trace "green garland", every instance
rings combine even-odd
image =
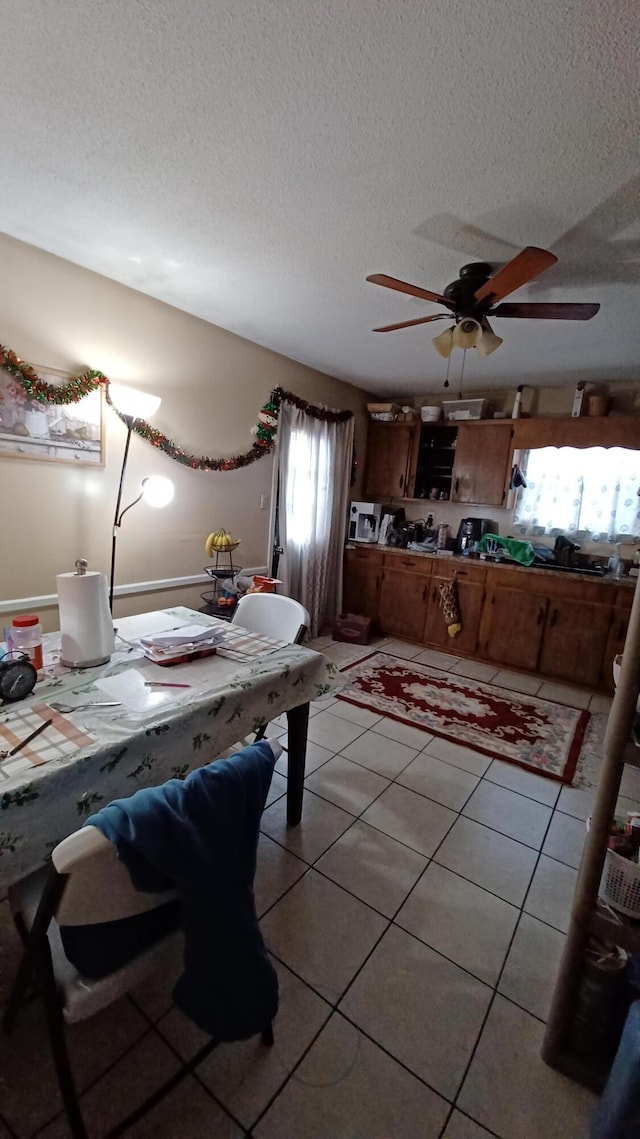
[[[144,420],[136,419],[133,423],[133,430],[154,447],[183,465],[201,471],[228,471],[242,468],[271,452],[275,444],[280,406],[283,401],[292,403],[298,408],[314,418],[332,422],[343,421],[352,417],[352,411],[333,412],[308,403],[279,387],[273,390],[258,414],[258,422],[251,430],[255,440],[248,452],[228,458],[219,459],[191,454]],[[20,383],[29,399],[42,403],[60,405],[76,403],[100,388],[104,388],[106,401],[124,423],[129,420],[111,402],[108,377],[100,370],[89,369],[65,383],[53,385],[42,380],[31,365],[26,363],[7,347],[0,345],[2,356],[0,366]]]

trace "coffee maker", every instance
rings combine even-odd
[[[464,519],[460,522],[456,542],[456,552],[460,553],[464,553],[470,549],[474,544],[479,542],[484,534],[488,532],[497,534],[497,530],[492,520],[484,518],[473,517]]]
[[[381,505],[369,502],[351,502],[350,509],[347,536],[349,541],[368,543],[376,543],[378,539],[382,509]]]

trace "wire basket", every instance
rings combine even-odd
[[[637,864],[613,851],[607,850],[600,887],[600,896],[617,911],[630,918],[640,919],[640,865]]]

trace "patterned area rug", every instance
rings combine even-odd
[[[589,716],[588,712],[471,679],[376,651],[359,662],[343,669],[346,684],[337,697],[408,724],[490,756],[536,772],[556,781],[572,783]]]

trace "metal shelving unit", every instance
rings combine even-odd
[[[599,887],[625,764],[632,760],[633,766],[638,766],[638,751],[630,741],[640,689],[640,578],[634,596],[620,674],[605,734],[603,760],[590,826],[574,896],[569,929],[543,1042],[542,1057],[547,1063],[589,1087],[601,1089],[607,1072],[590,1062],[571,1054],[568,1043],[576,1006],[586,949],[591,938],[640,954],[640,923],[621,917],[619,922],[598,906]]]
[[[233,579],[243,568],[233,564],[233,550],[216,552],[214,565],[204,566],[204,571],[213,581],[212,589],[202,592],[201,597],[205,603],[205,607],[201,610],[212,616],[230,620],[235,610],[235,606],[220,605],[219,600],[223,592],[222,585],[223,580],[229,578]],[[225,557],[228,561],[224,561]]]

